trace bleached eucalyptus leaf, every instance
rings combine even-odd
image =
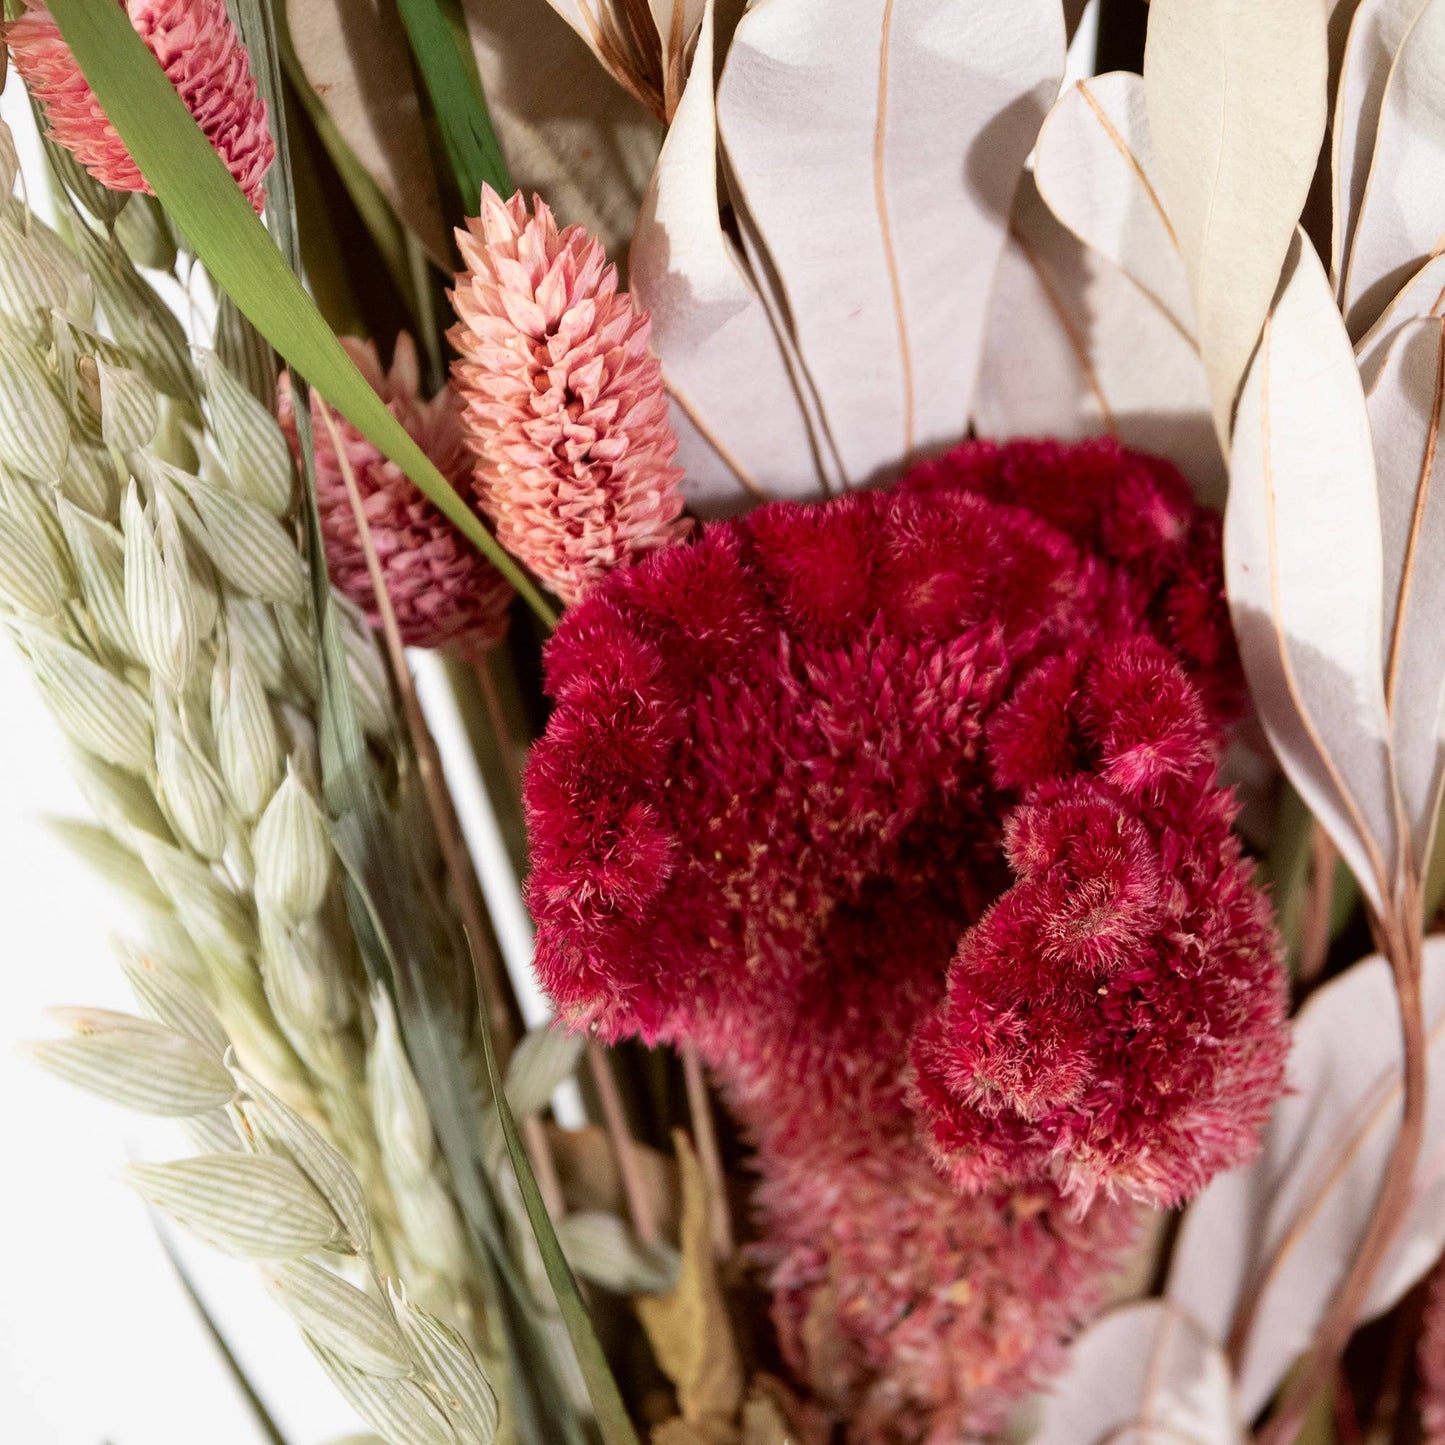
[[[1247,1438],[1234,1396],[1228,1363],[1218,1345],[1182,1311],[1165,1301],[1149,1300],[1115,1309],[1092,1324],[1070,1347],[1068,1369],[1043,1398],[1041,1423],[1031,1445],[1110,1445],[1126,1439],[1138,1442],[1188,1441],[1192,1445],[1242,1445]]]
[[[901,0],[882,8],[871,0],[758,0],[739,21],[718,89],[717,115],[735,201],[757,228],[848,483],[858,483],[898,468],[912,452],[956,441],[963,433],[979,364],[988,295],[1024,162],[1063,73],[1063,15],[1057,0]]]
[[[1119,268],[1188,336],[1193,337],[1193,309],[1184,262],[1158,190],[1157,163],[1150,133],[1144,82],[1131,72],[1114,72],[1076,82],[1055,104],[1039,133],[1033,180],[1052,213],[1076,236]]]
[[[138,648],[125,605],[124,538],[117,528],[61,497],[57,501],[57,512],[68,546],[72,566],[87,608],[99,631],[102,640],[119,659],[139,659]]]
[[[1373,388],[1390,349],[1405,327],[1417,320],[1445,315],[1445,253],[1433,258],[1410,279],[1367,332],[1356,344],[1356,356],[1366,393]]]
[[[1369,163],[1369,175],[1355,216],[1340,289],[1343,308],[1351,336],[1359,336],[1375,321],[1386,303],[1422,264],[1445,245],[1445,189],[1439,182],[1445,163],[1445,0],[1428,0],[1402,39],[1381,99],[1379,119]]]
[[[1361,0],[1351,21],[1340,69],[1332,121],[1331,156],[1334,201],[1330,272],[1339,293],[1347,251],[1366,188],[1386,84],[1401,43],[1427,0]]]
[[[297,774],[294,767],[288,763],[287,775],[260,817],[251,841],[257,869],[256,886],[258,900],[293,925],[316,914],[324,900],[330,876],[332,853],[329,827],[318,805]]]
[[[232,634],[217,656],[212,676],[211,715],[221,771],[234,806],[245,821],[255,821],[282,779],[284,757],[271,705],[240,635]]]
[[[1316,167],[1326,120],[1327,53],[1325,13],[1318,0],[1156,0],[1150,11],[1144,69],[1149,125],[1157,161],[1158,187],[1183,255],[1193,297],[1197,339],[1209,379],[1217,434],[1227,450],[1234,401],[1271,304]]]
[[[461,1445],[490,1445],[497,1432],[499,1413],[496,1398],[479,1361],[458,1333],[405,1296],[405,1292],[391,1285],[389,1294],[401,1329],[425,1375],[435,1388],[434,1397],[456,1432]]]
[[[456,1445],[456,1438],[440,1409],[419,1385],[412,1380],[372,1376],[355,1368],[316,1339],[306,1335],[307,1343],[339,1391],[366,1424],[377,1430],[390,1445]]]
[[[35,1062],[70,1083],[129,1108],[158,1116],[187,1117],[225,1106],[235,1094],[235,1085],[218,1055],[189,1036],[162,1024],[99,1009],[56,1009],[50,1015],[73,1032],[75,1037],[27,1044],[26,1053]]]
[[[254,397],[212,351],[202,352],[200,358],[210,418],[219,450],[241,495],[279,518],[288,512],[294,491],[293,469],[290,452],[273,414]]]
[[[973,413],[978,434],[998,438],[1045,435],[1065,439],[1112,434],[1126,445],[1167,457],[1180,468],[1202,500],[1218,505],[1224,496],[1225,466],[1215,438],[1204,371],[1196,350],[1179,330],[1117,267],[1065,230],[1042,201],[1027,175],[1017,195],[1010,239],[995,280],[984,353]]]
[[[194,1040],[218,1060],[223,1059],[231,1043],[209,1002],[196,985],[176,970],[145,951],[125,945],[121,951],[121,967],[142,1008],[151,1018]]]
[[[662,362],[679,434],[679,462],[685,469],[683,487],[691,505],[715,512],[753,497],[817,497],[823,490],[815,447],[788,363],[765,305],[732,238],[725,232],[719,211],[718,143],[713,84],[713,12],[707,5],[689,79],[667,135],[637,221],[630,256],[632,293],[652,314],[651,346]]]
[[[0,330],[0,462],[42,483],[51,484],[60,478],[69,446],[69,423],[65,408],[47,378],[47,371],[37,352],[14,333]]]
[[[272,514],[256,502],[200,478],[187,476],[181,484],[196,508],[204,528],[204,543],[208,556],[224,579],[245,595],[280,604],[299,604],[305,597],[305,580],[295,541]]]
[[[66,736],[104,761],[141,773],[152,763],[152,724],[148,705],[132,686],[76,649],[56,641],[31,639],[28,644],[40,692]]]
[[[125,596],[127,617],[140,656],[154,674],[176,693],[185,689],[197,656],[200,640],[200,620],[189,561],[177,514],[166,492],[158,488],[148,505],[142,505],[135,482],[130,483],[122,509],[122,525],[125,541]]]
[[[1384,645],[1386,693],[1391,719],[1395,765],[1414,864],[1424,876],[1445,782],[1445,631],[1445,461],[1440,445],[1445,398],[1445,320],[1427,319],[1407,325],[1392,349],[1367,400],[1379,488],[1384,564]]]
[[[676,1249],[662,1243],[644,1246],[621,1219],[615,1215],[599,1211],[576,1211],[557,1221],[557,1235],[570,1264],[580,1274],[614,1292],[630,1294],[655,1293],[675,1289],[681,1261]]]
[[[240,1108],[249,1130],[248,1145],[260,1152],[278,1153],[290,1158],[304,1173],[333,1210],[353,1248],[359,1252],[368,1249],[371,1236],[367,1196],[349,1161],[307,1121],[250,1075],[239,1069],[232,1070],[248,1095]]]
[[[336,1235],[336,1222],[329,1207],[294,1162],[278,1157],[230,1153],[193,1158],[164,1164],[138,1164],[127,1167],[126,1179],[147,1201],[217,1247],[231,1254],[266,1259],[291,1259],[330,1245]]]
[[[159,403],[155,390],[147,379],[137,371],[100,361],[98,365],[100,390],[102,430],[105,443],[124,455],[147,447],[154,437],[159,421]]]
[[[585,1043],[585,1036],[547,1023],[530,1029],[519,1042],[508,1063],[505,1081],[505,1092],[514,1114],[520,1117],[539,1113],[547,1107],[556,1088],[574,1073]]]
[[[649,111],[605,74],[584,43],[542,0],[462,0],[462,8],[489,109],[516,186],[525,194],[541,193],[563,222],[581,224],[601,239],[610,256],[623,262],[642,197],[658,154],[662,131]]]
[[[372,1375],[395,1378],[408,1375],[412,1369],[406,1343],[385,1305],[323,1266],[307,1258],[284,1261],[265,1272],[268,1289],[294,1319],[315,1340],[355,1368]]]
[[[1238,1376],[1242,1411],[1249,1418],[1267,1401],[1296,1358],[1308,1347],[1325,1308],[1352,1263],[1371,1219],[1400,1114],[1401,1043],[1398,1009],[1389,966],[1377,956],[1354,966],[1313,994],[1294,1022],[1288,1085],[1264,1134],[1261,1156],[1250,1167],[1218,1177],[1188,1211],[1171,1266],[1167,1294],[1221,1342],[1242,1326],[1241,1305],[1252,1299],[1252,1323],[1243,1331]],[[1409,1213],[1371,1289],[1360,1322],[1384,1313],[1433,1265],[1445,1243],[1445,936],[1425,940],[1424,1001],[1429,1060],[1429,1089],[1423,1150]]]
[[[1300,233],[1239,402],[1224,539],[1227,592],[1247,677],[1262,724],[1287,774],[1335,842],[1377,911],[1393,891],[1399,856],[1383,676],[1383,570],[1379,504],[1369,420],[1354,358],[1328,281],[1308,239]]]
[[[110,885],[124,892],[132,900],[151,911],[169,911],[169,904],[137,853],[99,826],[74,819],[52,818],[46,820],[46,827],[82,861]]]

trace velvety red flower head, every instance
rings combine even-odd
[[[842,1183],[867,1156],[914,1160],[918,1218],[978,1220],[1033,1199],[1053,1231],[1106,1229],[1113,1207],[1088,1206],[1098,1193],[1170,1203],[1246,1157],[1284,1079],[1285,1001],[1276,937],[1230,828],[1232,802],[1214,780],[1223,727],[1242,693],[1221,592],[1218,521],[1198,511],[1172,467],[1100,443],[969,445],[913,471],[894,491],[762,508],[614,578],[564,621],[546,655],[555,711],[527,775],[539,972],[565,1016],[607,1034],[695,1040],[758,1145],[767,1238],[788,1260],[811,1239],[857,1272],[911,1279],[902,1235],[868,1265],[842,1241],[879,1225],[886,1203],[854,1208]],[[910,1399],[912,1426],[859,1439],[927,1439],[944,1397],[951,1429],[976,1400],[1036,1375],[1068,1313],[1059,1296],[1019,1301],[1018,1370],[1010,1376],[985,1338],[954,1334],[942,1393],[901,1322],[924,1306],[926,1289],[905,1312],[859,1308],[846,1399]],[[810,1170],[841,1199],[836,1229],[792,1215],[774,1181]],[[993,1267],[982,1230],[978,1277],[1029,1276],[1033,1263],[1006,1250]],[[790,1264],[775,1271],[780,1319],[795,1310]],[[962,1245],[955,1277],[969,1279],[974,1249]],[[1060,1287],[1077,1307],[1083,1275]]]
[[[506,633],[513,588],[439,509],[402,472],[344,418],[333,417],[358,490],[402,638],[410,646],[444,649],[473,660],[479,657]],[[396,419],[461,495],[466,495],[471,462],[462,436],[457,399],[448,386],[429,401],[421,398],[416,350],[405,332],[397,339],[390,371],[383,371],[374,345],[343,337],[342,344]],[[375,592],[338,455],[322,418],[319,399],[311,394],[317,497],[329,569],[334,584],[366,612],[373,626],[381,625]],[[279,419],[294,453],[298,445],[289,381],[283,374],[279,396]]]
[[[274,145],[244,46],[229,18],[224,0],[121,0],[133,26],[154,55],[177,92],[258,213],[265,204],[264,176],[274,157]],[[26,11],[3,29],[15,66],[44,115],[50,138],[73,154],[94,177],[111,190],[152,192],[100,105],[42,0],[26,0]]]

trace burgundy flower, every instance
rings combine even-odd
[[[506,633],[513,588],[402,471],[342,417],[334,418],[353,473],[403,641],[412,646],[445,649],[475,660]],[[390,373],[382,371],[374,345],[342,337],[343,345],[391,412],[460,495],[465,493],[471,464],[462,436],[456,397],[448,387],[430,401],[421,400],[415,346],[404,333],[397,339]],[[340,464],[313,392],[312,411],[317,497],[332,582],[366,612],[374,627],[381,624],[371,577]],[[280,420],[294,453],[298,445],[288,378],[283,375],[279,398]]]
[[[819,506],[769,505],[617,576],[563,622],[546,656],[555,712],[527,774],[539,973],[566,1017],[612,1036],[695,1040],[757,1144],[764,1232],[781,1338],[796,1371],[868,1441],[947,1439],[997,1423],[1004,1403],[1038,1380],[1128,1234],[1128,1211],[1097,1193],[1172,1202],[1246,1156],[1281,1084],[1287,1038],[1277,941],[1229,827],[1233,805],[1214,780],[1215,755],[1241,686],[1221,596],[1218,530],[1166,464],[1099,443],[970,445],[917,469],[892,493],[856,493]]]
[[[647,350],[651,319],[617,288],[616,268],[608,264],[600,243],[577,225],[559,231],[549,209],[538,199],[531,214],[519,193],[505,203],[488,186],[482,194],[481,216],[455,233],[467,270],[458,276],[453,301],[459,320],[448,336],[461,358],[453,368],[470,444],[478,457],[474,481],[479,503],[496,525],[499,540],[566,603],[574,602],[607,573],[683,537],[691,524],[681,515],[680,470],[671,464],[676,447],[659,361]]]
[[[245,50],[221,0],[121,0],[131,22],[258,213],[265,204],[264,176],[275,156],[264,101],[259,97]],[[113,190],[152,192],[96,98],[42,0],[26,0],[26,11],[3,30],[17,69],[45,116],[50,138],[73,154],[103,185]]]

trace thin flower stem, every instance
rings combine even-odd
[[[519,1121],[521,1134],[547,1211],[554,1220],[561,1220],[566,1214],[566,1204],[561,1182],[544,1125],[536,1115],[530,1115]]]
[[[730,1259],[735,1248],[731,1217],[711,1102],[701,1060],[692,1041],[687,1039],[681,1046],[685,1083],[696,1148],[713,1203],[712,1224],[714,1255],[720,1261]]]
[[[606,1127],[616,1157],[630,1220],[638,1239],[645,1244],[655,1244],[660,1237],[657,1215],[641,1169],[635,1143],[630,1133],[608,1053],[598,1041],[589,1040],[587,1046],[588,1063],[603,1112]]]
[[[1376,1275],[1404,1219],[1412,1199],[1414,1178],[1423,1140],[1427,1097],[1427,1058],[1422,999],[1422,932],[1419,922],[1419,901],[1415,889],[1409,888],[1394,918],[1383,922],[1388,955],[1394,974],[1401,1021],[1404,1061],[1404,1095],[1400,1129],[1387,1163],[1373,1216],[1350,1269],[1335,1294],[1315,1336],[1312,1352],[1289,1386],[1277,1410],[1257,1438],[1260,1445],[1292,1445],[1313,1399],[1331,1376],[1360,1317]],[[1237,1364],[1243,1334],[1237,1329],[1231,1342],[1233,1362]]]
[[[1299,984],[1307,987],[1317,980],[1325,965],[1330,941],[1330,927],[1334,901],[1334,887],[1337,852],[1326,831],[1316,820],[1312,825],[1311,844],[1311,875],[1301,918],[1300,939]]]

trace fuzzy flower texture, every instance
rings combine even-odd
[[[123,0],[123,8],[179,95],[258,213],[265,204],[264,176],[274,157],[274,145],[246,52],[228,16],[224,0]],[[18,72],[44,113],[50,138],[73,154],[94,177],[113,191],[151,191],[112,124],[106,117],[43,0],[26,0],[26,11],[3,29]]]
[[[1217,751],[1242,691],[1221,591],[1218,520],[1196,509],[1172,467],[1106,443],[970,445],[917,469],[890,493],[856,493],[821,505],[772,504],[618,575],[563,621],[546,658],[555,711],[527,775],[539,972],[567,1019],[613,1036],[695,1040],[757,1146],[761,1224],[781,1345],[796,1375],[860,1442],[944,1442],[999,1425],[1010,1404],[1060,1362],[1063,1340],[1097,1300],[1131,1233],[1135,1200],[1173,1205],[1248,1156],[1284,1080],[1285,992],[1276,935],[1231,828],[1235,805],[1216,780]]]
[[[617,286],[617,275],[596,239],[578,225],[559,230],[549,209],[538,198],[530,214],[520,193],[505,202],[488,186],[481,197],[481,215],[455,234],[467,269],[458,276],[452,298],[459,320],[448,336],[460,357],[453,370],[470,442],[478,458],[473,482],[480,507],[494,523],[499,541],[569,605],[607,574],[686,535],[679,470],[671,464],[676,447],[659,361],[648,351],[650,321]]]
[[[411,646],[445,649],[466,660],[476,660],[505,634],[514,589],[408,477],[347,421],[332,415],[357,490],[403,642]],[[374,344],[342,337],[349,355],[401,425],[460,495],[467,495],[472,463],[463,436],[457,398],[448,386],[429,402],[422,399],[416,349],[404,332],[397,340],[390,371],[383,370]],[[373,626],[380,624],[376,595],[340,458],[323,421],[320,400],[313,392],[311,402],[317,497],[329,570],[333,583],[366,612]],[[294,453],[300,456],[289,378],[282,376],[278,401],[279,420]]]

